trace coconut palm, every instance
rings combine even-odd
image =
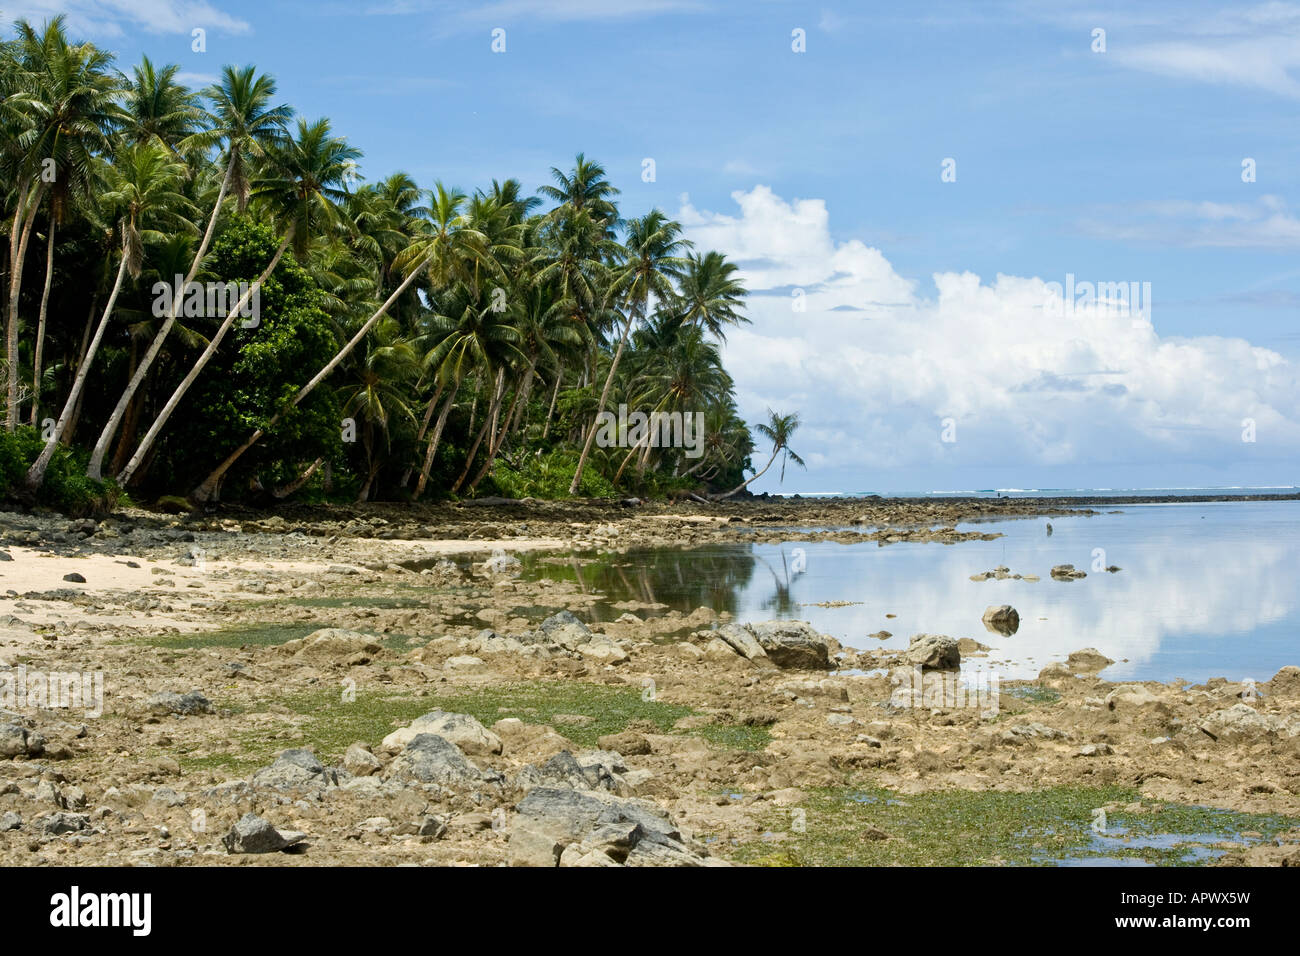
[[[674,309],[681,321],[697,325],[718,339],[725,341],[726,326],[746,323],[750,320],[740,312],[747,291],[735,275],[739,268],[716,250],[702,255],[691,253],[680,278]]]
[[[109,298],[51,436],[26,475],[27,488],[32,489],[39,487],[72,413],[78,402],[96,353],[112,315],[125,274],[138,277],[142,268],[146,239],[161,239],[163,235],[149,226],[166,226],[180,231],[193,228],[187,217],[196,211],[179,190],[188,170],[159,142],[146,142],[122,149],[111,168],[109,190],[102,198],[104,205],[120,209],[118,224],[121,237],[120,264]]]
[[[651,298],[666,300],[674,294],[672,281],[680,277],[686,261],[679,253],[686,251],[692,244],[681,237],[681,224],[668,219],[660,210],[653,210],[645,216],[629,221],[625,243],[627,254],[626,261],[618,271],[610,290],[610,296],[625,301],[626,316],[623,330],[613,357],[597,409],[597,417],[605,411],[610,389],[630,333],[636,321],[647,317]],[[584,468],[597,432],[594,421],[590,428],[569,489],[570,495],[577,494]]]
[[[130,78],[122,77],[124,87],[122,133],[133,142],[139,143],[154,139],[179,156],[178,145],[199,131],[203,116],[198,95],[176,81],[180,66],[173,63],[158,69],[145,55],[140,64],[134,67]]]
[[[110,415],[93,450],[87,469],[87,476],[97,479],[101,476],[103,459],[108,446],[134,396],[152,367],[175,323],[185,289],[195,276],[211,242],[222,205],[228,192],[234,192],[241,213],[245,210],[250,190],[247,168],[248,159],[264,157],[267,149],[286,140],[284,125],[292,115],[292,108],[282,105],[270,106],[276,87],[272,77],[257,74],[254,67],[239,69],[227,66],[223,69],[222,79],[205,92],[213,106],[205,114],[206,128],[181,141],[177,147],[183,151],[224,145],[224,174],[202,239],[182,283],[175,290],[165,318]]]
[[[805,463],[789,446],[790,439],[801,423],[798,414],[779,415],[768,408],[769,422],[756,424],[755,430],[770,441],[773,447],[771,457],[763,469],[731,490],[723,494],[712,496],[714,500],[722,500],[733,496],[766,473],[778,456],[782,456],[781,481],[783,482],[785,468],[787,461],[792,462],[800,467],[806,467]]]
[[[25,20],[17,21],[15,45],[8,51],[6,100],[21,118],[12,145],[16,177],[15,210],[10,232],[9,293],[6,333],[7,377],[7,428],[12,431],[18,422],[19,306],[23,268],[37,210],[48,195],[47,280],[41,306],[42,320],[37,332],[37,350],[43,346],[45,310],[53,261],[55,226],[63,220],[75,195],[86,192],[92,180],[96,153],[108,149],[108,136],[121,117],[115,101],[118,83],[110,71],[113,56],[88,43],[74,44],[67,40],[62,16],[49,20],[39,32]]]
[[[209,361],[234,322],[277,266],[287,247],[292,243],[298,256],[305,256],[308,243],[313,233],[324,225],[338,223],[337,201],[347,196],[339,186],[345,181],[351,163],[362,154],[341,138],[331,136],[329,120],[322,119],[310,124],[300,119],[297,138],[283,145],[273,147],[269,160],[273,175],[258,182],[253,196],[266,199],[283,231],[283,237],[270,263],[229,312],[223,322],[161,410],[118,478],[119,483],[125,486],[143,461],[170,416]]]

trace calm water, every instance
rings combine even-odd
[[[799,542],[777,545],[741,543],[686,551],[639,551],[579,566],[526,559],[525,573],[577,581],[606,597],[592,612],[596,620],[617,617],[614,601],[654,601],[685,612],[701,605],[732,612],[739,620],[802,619],[851,646],[902,648],[912,634],[924,632],[974,638],[991,647],[988,658],[969,659],[970,667],[994,667],[1006,678],[1025,679],[1076,649],[1093,646],[1118,662],[1103,673],[1108,680],[1203,680],[1212,677],[1266,680],[1285,664],[1300,664],[1300,502],[1286,501],[1124,506],[1120,514],[1051,518],[1054,534],[1047,536],[1043,518],[959,526],[964,530],[1003,531],[1002,539],[955,544]],[[1017,634],[1004,636],[987,631],[980,620],[986,606],[1013,604],[1022,619]],[[969,576],[1006,564],[1013,573],[1040,575],[1040,581],[969,581]],[[1050,567],[1066,562],[1089,573],[1086,578],[1062,583],[1049,578]],[[1117,574],[1092,570],[1097,561],[1123,568]],[[867,636],[883,629],[895,635],[884,642]],[[855,602],[841,607],[817,607],[829,602]]]

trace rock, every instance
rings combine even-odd
[[[464,756],[456,746],[442,737],[428,733],[420,733],[414,737],[389,765],[387,778],[391,780],[415,780],[419,782],[453,786],[472,786],[481,784],[490,778]]]
[[[743,625],[728,623],[717,629],[716,636],[733,648],[735,652],[752,661],[768,659],[766,652],[751,629]]]
[[[343,768],[354,777],[364,777],[376,775],[383,769],[383,763],[362,743],[352,743],[345,753],[343,761]]]
[[[435,815],[426,815],[421,817],[416,826],[416,835],[438,839],[446,833],[448,828],[445,820]]]
[[[1072,564],[1063,564],[1052,567],[1050,574],[1053,579],[1065,581],[1084,578],[1088,575],[1080,570],[1076,570]]]
[[[252,786],[266,789],[315,791],[339,785],[336,772],[323,766],[314,753],[305,749],[297,748],[283,751],[271,765],[256,772],[251,779]]]
[[[509,860],[514,866],[603,865],[650,865],[691,866],[710,865],[714,862],[686,844],[677,828],[658,807],[639,800],[567,789],[539,787],[530,791],[517,807],[518,815],[510,833]]]
[[[73,583],[86,583],[86,579],[82,574],[75,572],[63,575],[62,580]]]
[[[1278,696],[1292,698],[1300,698],[1300,667],[1293,665],[1288,665],[1281,668],[1266,684],[1269,693]]]
[[[983,614],[982,621],[988,631],[1008,636],[1016,633],[1019,627],[1020,618],[1016,609],[1009,605],[989,606]]]
[[[651,753],[650,743],[644,735],[631,730],[626,730],[619,733],[599,737],[597,743],[602,749],[614,751],[626,756],[637,756]]]
[[[41,819],[41,828],[44,833],[52,836],[72,832],[82,831],[89,827],[89,818],[87,814],[58,812]]]
[[[599,757],[580,762],[569,750],[563,750],[538,767],[529,765],[522,768],[516,779],[516,785],[521,789],[530,789],[538,787],[560,787],[585,791],[600,790],[616,792],[620,789],[620,781],[616,775],[614,767]],[[621,756],[616,762],[621,764]]]
[[[0,816],[0,832],[10,831],[20,829],[23,821],[21,815],[15,812],[7,812]]]
[[[886,831],[875,825],[869,825],[863,830],[859,834],[860,839],[871,841],[886,841],[891,839],[891,835]]]
[[[1112,755],[1113,749],[1108,743],[1102,743],[1092,743],[1084,745],[1078,752],[1078,756],[1084,757],[1103,756]]]
[[[1070,653],[1067,659],[1066,666],[1073,673],[1096,674],[1115,662],[1102,654],[1096,648],[1085,648]]]
[[[215,709],[209,700],[199,690],[193,690],[185,694],[165,691],[154,694],[146,700],[145,705],[153,713],[159,715],[190,715],[214,713]]]
[[[1201,722],[1200,729],[1214,740],[1226,743],[1239,743],[1259,740],[1272,735],[1294,737],[1300,734],[1300,715],[1289,715],[1285,717],[1260,712],[1245,703],[1240,703],[1211,713]]]
[[[416,719],[408,726],[395,731],[384,738],[380,748],[393,754],[403,749],[420,733],[434,734],[453,744],[463,753],[484,756],[502,753],[502,741],[497,735],[488,730],[476,719],[470,715],[435,710]]]
[[[629,655],[617,643],[607,638],[599,637],[579,646],[575,650],[584,657],[609,664],[620,664],[629,660]]]
[[[1161,703],[1161,699],[1144,686],[1139,684],[1120,685],[1108,694],[1104,701],[1106,707],[1110,710],[1137,708],[1143,708],[1156,705]]]
[[[745,625],[771,661],[779,667],[785,669],[826,670],[830,668],[830,646],[826,637],[820,634],[805,621],[772,621]]]
[[[281,644],[281,653],[287,653],[304,660],[326,663],[345,661],[351,663],[366,663],[383,649],[373,635],[341,628],[325,628],[316,631],[303,638]]]
[[[725,663],[738,661],[740,657],[734,647],[729,643],[719,638],[712,638],[705,645],[703,649],[704,659],[712,662]]]
[[[16,723],[0,724],[0,758],[29,757],[38,756],[44,752],[46,740],[41,734],[27,729]]]
[[[222,838],[222,843],[230,854],[258,854],[281,851],[298,844],[305,838],[305,834],[294,831],[279,831],[267,821],[249,811]]]
[[[457,655],[447,659],[444,663],[444,667],[451,670],[473,670],[484,666],[485,662],[480,658],[470,655]]]
[[[592,631],[570,611],[561,611],[543,620],[538,632],[534,635],[538,643],[555,644],[572,651],[592,640]]]
[[[922,669],[945,670],[960,668],[960,652],[958,642],[950,637],[941,635],[917,634],[912,637],[906,650],[901,657],[902,661]]]
[[[490,558],[485,561],[483,567],[487,574],[495,576],[513,576],[519,574],[523,568],[519,559],[506,553],[500,549],[496,549]]]

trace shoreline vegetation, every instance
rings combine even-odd
[[[108,513],[124,494],[145,503],[176,495],[193,502],[368,501],[474,496],[725,495],[738,493],[775,463],[803,464],[789,446],[798,415],[772,413],[754,428],[773,445],[761,469],[750,463],[755,441],[736,411],[734,384],[720,357],[727,330],[747,321],[737,265],[716,251],[696,248],[659,209],[625,218],[604,167],[581,154],[530,197],[515,178],[464,191],[441,181],[421,186],[400,170],[371,182],[361,172],[362,151],[321,119],[306,119],[278,99],[275,80],[253,67],[224,67],[217,82],[200,91],[184,86],[177,66],[141,62],[120,72],[109,53],[69,35],[63,16],[37,26],[20,19],[0,46],[0,191],[3,201],[6,428],[0,435],[0,501],[48,505],[72,514]],[[698,422],[692,436],[662,435],[650,422]],[[612,409],[621,409],[616,435],[598,426]]]

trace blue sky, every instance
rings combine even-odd
[[[657,205],[682,221],[695,241],[729,253],[744,266],[755,325],[732,336],[726,354],[747,420],[797,408],[805,423],[795,444],[810,469],[786,473],[785,492],[1035,487],[1294,484],[1300,476],[1300,257],[1300,3],[1032,3],[726,3],[707,0],[505,0],[476,4],[373,0],[316,3],[159,0],[7,4],[6,16],[68,12],[74,28],[117,52],[124,68],[146,51],[157,61],[179,63],[197,85],[228,63],[253,63],[278,77],[282,98],[308,117],[325,115],[366,154],[361,169],[371,179],[402,168],[426,186],[438,178],[466,189],[512,175],[533,189],[581,150],[605,164],[630,217]],[[1151,283],[1150,319],[1057,308],[1048,283],[1065,284],[1067,273],[1086,281]],[[207,29],[207,52],[191,52],[192,28]],[[492,29],[505,29],[505,53],[492,52]],[[943,160],[955,159],[956,181],[940,181]],[[655,160],[655,182],[642,182],[643,159]],[[805,31],[806,52],[792,51],[793,30]],[[1255,182],[1242,182],[1243,160],[1254,159]],[[755,488],[779,490],[771,475]]]

